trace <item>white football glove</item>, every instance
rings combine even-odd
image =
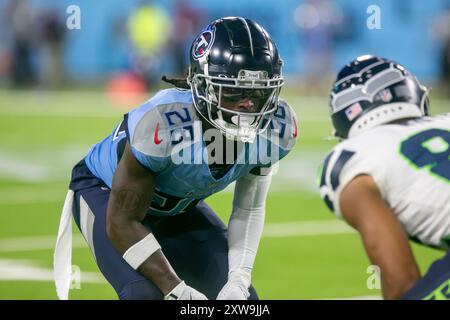
[[[181,283],[177,285],[174,289],[165,296],[164,300],[208,300],[208,298],[203,294],[191,287],[187,285],[186,285],[184,281],[181,282]]]
[[[217,296],[217,300],[247,300],[250,295],[248,290],[250,286],[250,282],[247,276],[240,275],[242,274],[232,272],[229,276],[227,282],[221,290]]]

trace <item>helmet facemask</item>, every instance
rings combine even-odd
[[[227,139],[245,142],[253,142],[258,132],[264,131],[269,124],[271,119],[277,108],[280,91],[284,81],[282,76],[277,76],[269,80],[267,71],[258,71],[240,70],[238,74],[237,78],[229,78],[225,76],[211,76],[207,74],[207,67],[204,74],[198,73],[188,78],[192,89],[194,104],[197,109],[211,125],[218,129],[225,135]],[[248,107],[244,107],[245,103],[246,101]]]

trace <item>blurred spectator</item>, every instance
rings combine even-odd
[[[168,14],[166,10],[156,4],[152,1],[143,1],[140,5],[128,18],[128,27],[133,50],[133,63],[135,70],[145,78],[148,84],[153,83],[157,78],[158,70],[160,66],[160,55],[164,54],[171,32],[171,26]]]
[[[4,27],[11,39],[12,65],[10,69],[10,77],[13,85],[16,87],[28,86],[34,83],[36,79],[35,72],[32,62],[32,51],[34,34],[34,22],[33,9],[26,0],[10,0],[6,5],[4,13]]]
[[[444,91],[450,98],[450,7],[448,7],[437,19],[434,26],[434,30],[436,35],[440,42],[441,46],[441,53],[440,65],[441,73],[440,71],[441,83],[443,87]]]
[[[342,8],[336,3],[326,0],[307,0],[296,8],[294,15],[294,19],[297,25],[300,29],[303,42],[306,52],[307,60],[306,64],[307,68],[307,75],[306,84],[310,89],[315,90],[322,85],[324,80],[329,76],[333,66],[334,51],[339,34],[343,29],[344,21],[344,14]]]
[[[108,57],[105,65],[108,70],[114,70],[115,73],[119,70],[125,70],[130,71],[132,68],[130,56],[130,40],[127,23],[128,17],[128,13],[122,12],[111,18],[111,27],[107,37],[105,37],[105,51],[104,55]],[[110,48],[114,48],[114,50],[110,50]]]
[[[188,0],[176,0],[174,10],[172,15],[174,19],[174,32],[172,32],[171,44],[174,66],[174,73],[178,76],[184,76],[187,72],[187,59],[189,56],[187,53],[190,45],[201,26],[202,20],[202,14],[195,8],[193,8]]]
[[[9,51],[4,48],[0,48],[0,80],[2,80],[2,78],[6,78],[6,76],[10,73],[11,61],[11,57],[9,53]]]
[[[41,76],[42,84],[48,88],[55,88],[62,85],[64,81],[63,46],[65,38],[65,23],[55,10],[49,10],[43,12],[39,19],[40,23],[40,38],[43,51],[42,78]]]

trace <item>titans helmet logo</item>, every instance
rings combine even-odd
[[[193,44],[192,51],[192,55],[195,60],[197,60],[209,53],[209,51],[212,46],[214,42],[215,30],[214,28],[208,28],[208,29],[202,32],[196,39]]]

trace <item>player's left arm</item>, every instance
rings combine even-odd
[[[245,176],[237,180],[234,193],[233,208],[228,227],[229,263],[229,268],[228,281],[218,295],[217,300],[246,300],[249,296],[249,289],[251,282],[251,277],[253,266],[261,237],[265,218],[265,204],[272,177],[269,169],[256,169]]]
[[[420,278],[420,272],[410,247],[406,232],[383,198],[373,178],[369,175],[364,174],[356,177],[345,186],[340,196],[340,208],[344,219],[360,233],[366,251],[372,264],[379,266],[381,272],[382,292],[384,299],[400,299]]]

